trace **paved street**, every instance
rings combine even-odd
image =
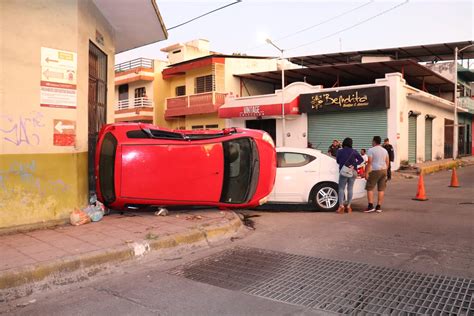
[[[390,183],[384,210],[381,214],[366,214],[358,212],[348,215],[304,211],[290,212],[280,209],[269,211],[246,211],[253,221],[256,229],[224,243],[205,249],[191,249],[186,252],[150,257],[117,267],[113,273],[100,276],[94,280],[62,287],[53,291],[36,294],[0,308],[0,312],[18,315],[88,315],[92,314],[117,315],[150,315],[154,314],[175,315],[310,315],[346,312],[350,309],[335,310],[336,303],[323,305],[315,299],[306,299],[302,296],[321,291],[334,291],[334,285],[352,286],[354,292],[369,288],[364,295],[374,295],[384,288],[389,292],[396,287],[404,289],[404,294],[396,293],[400,302],[392,309],[383,309],[384,313],[394,313],[424,304],[426,313],[445,310],[449,314],[463,314],[462,304],[472,313],[473,282],[466,279],[474,279],[474,217],[473,213],[474,191],[474,166],[458,170],[461,188],[448,188],[451,172],[445,171],[424,177],[429,201],[421,202],[411,200],[416,195],[417,179],[397,179]],[[453,282],[452,300],[445,299],[444,294],[429,295],[403,288],[407,283],[426,281],[426,287],[434,287]],[[302,285],[299,292],[294,291],[285,296],[271,294],[272,286],[279,285],[283,289],[295,289],[292,281]],[[359,280],[352,275],[362,276],[370,270],[378,288],[370,288],[372,281]],[[342,287],[335,290],[341,306],[347,306],[351,295],[341,296]],[[353,209],[362,210],[365,206],[365,201],[358,201]],[[427,277],[426,272],[452,278]],[[388,281],[380,286],[377,278]],[[382,309],[366,310],[379,314]],[[416,301],[400,299],[404,295]],[[393,275],[400,276],[400,281],[394,281]],[[297,275],[306,277],[297,282]],[[357,308],[370,308],[370,304]],[[320,295],[321,300],[328,298]]]

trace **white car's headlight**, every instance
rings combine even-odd
[[[272,138],[269,134],[265,132],[263,135],[262,139],[268,143],[274,148],[275,148],[275,146],[274,142]]]

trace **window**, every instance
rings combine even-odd
[[[204,129],[204,125],[194,125],[193,127],[192,125],[192,130],[202,130]]]
[[[219,128],[218,124],[209,124],[211,125],[207,125],[206,124],[205,129],[217,129]]]
[[[297,153],[288,153],[280,152],[278,153],[277,154],[277,167],[279,168],[296,167],[301,167],[306,165],[316,159],[317,158],[310,155]]]
[[[172,52],[172,54],[176,54],[181,52],[180,48],[179,50],[176,50]]]
[[[175,95],[178,96],[182,96],[186,95],[186,86],[182,85],[184,86],[177,86],[175,89]]]
[[[127,100],[129,97],[129,88],[128,84],[124,84],[119,86],[119,100]]]
[[[135,98],[139,98],[146,97],[146,91],[145,87],[139,87],[141,88],[136,88],[135,91]]]
[[[195,93],[197,93],[212,92],[214,89],[214,83],[213,76],[211,75],[206,75],[208,76],[197,77],[195,81]]]
[[[255,192],[258,180],[259,168],[259,159],[257,150],[253,141],[249,138],[241,138],[223,142],[224,160],[224,173],[223,188],[220,201],[224,203],[244,203],[250,199]]]

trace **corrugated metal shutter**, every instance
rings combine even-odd
[[[417,157],[416,158],[417,142],[417,116],[412,115],[414,116],[409,116],[408,127],[409,127],[408,134],[408,159],[410,163],[416,163]]]
[[[382,140],[387,136],[387,110],[379,110],[377,111],[343,112],[337,113],[331,113],[308,115],[308,140],[312,143],[313,147],[326,152],[328,148],[331,144],[333,139],[337,139],[341,141],[347,137],[353,138],[354,149],[368,148],[372,147],[372,140],[373,136],[381,136]]]
[[[432,159],[432,127],[433,119],[428,117],[425,121],[425,161],[431,161]]]

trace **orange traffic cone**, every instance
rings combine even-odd
[[[424,184],[423,175],[424,174],[420,173],[419,178],[417,193],[416,197],[412,200],[423,201],[424,201],[428,200],[426,196]]]
[[[460,187],[458,180],[456,169],[455,166],[452,170],[452,172],[451,183],[449,187],[456,187],[454,188]]]

